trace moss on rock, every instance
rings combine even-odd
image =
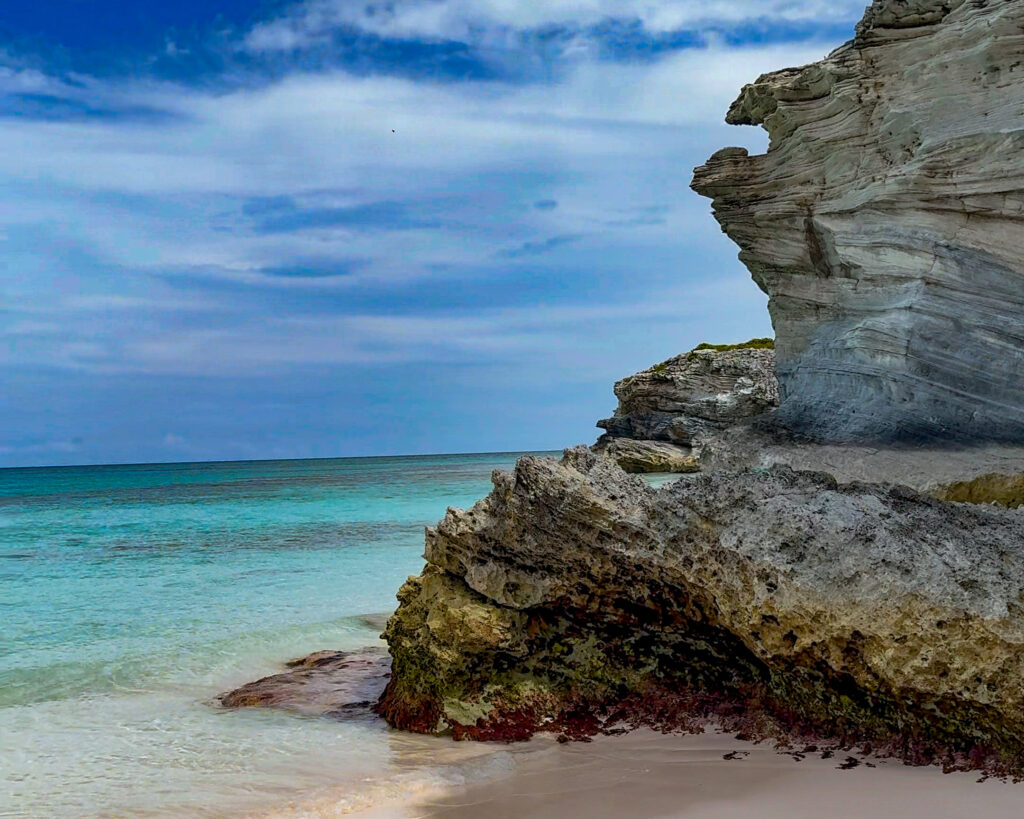
[[[755,338],[743,343],[725,344],[702,343],[694,348],[694,352],[703,351],[726,352],[738,350],[752,349],[775,350],[775,342],[774,338],[766,337]]]
[[[968,481],[960,481],[932,489],[929,494],[939,499],[954,502],[978,504],[994,504],[1015,509],[1024,505],[1024,474],[999,474],[993,473],[980,476]]]

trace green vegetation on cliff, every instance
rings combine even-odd
[[[755,338],[743,343],[733,344],[720,344],[702,343],[695,348],[694,351],[702,351],[709,350],[717,352],[725,352],[746,349],[775,349],[775,341],[773,338],[766,337],[762,338]]]

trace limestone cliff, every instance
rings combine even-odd
[[[942,502],[905,489],[863,484],[841,485],[822,473],[798,473],[781,466],[762,473],[716,473],[654,491],[610,461],[579,447],[560,461],[524,457],[513,474],[496,473],[494,492],[468,512],[453,510],[427,537],[427,570],[402,588],[399,609],[386,630],[394,673],[378,709],[396,726],[478,739],[522,739],[537,730],[559,730],[575,736],[643,724],[677,728],[711,717],[748,732],[780,732],[865,743],[915,762],[943,761],[950,766],[1021,769],[1024,751],[1024,515],[1015,511]]]
[[[741,247],[740,257],[768,296],[776,334],[782,421],[795,430],[835,442],[952,437],[1012,441],[1024,438],[1024,4],[1015,0],[876,0],[858,27],[855,38],[817,64],[767,74],[745,88],[728,113],[729,123],[764,126],[771,138],[767,154],[749,157],[744,149],[725,148],[696,170],[693,189],[713,199],[715,215],[726,233]]]

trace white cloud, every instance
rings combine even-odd
[[[159,122],[92,119],[73,121],[7,120],[0,132],[0,217],[8,234],[0,258],[14,321],[0,336],[20,341],[0,346],[0,357],[9,366],[53,366],[90,372],[192,375],[253,374],[305,364],[482,360],[525,356],[561,373],[616,353],[603,346],[601,325],[650,343],[637,328],[648,325],[685,339],[685,328],[728,323],[744,309],[756,312],[762,333],[765,320],[759,294],[736,263],[726,270],[702,268],[701,253],[713,246],[719,260],[733,255],[700,198],[688,191],[691,168],[724,144],[764,145],[760,131],[724,127],[721,118],[742,84],[766,70],[821,57],[831,43],[796,47],[712,48],[679,52],[642,65],[579,62],[557,83],[530,85],[472,82],[446,84],[330,72],[291,75],[267,87],[216,94],[169,84],[89,81],[97,97],[119,104],[174,110],[181,118]],[[432,314],[380,316],[382,306],[347,308],[342,296],[376,287],[384,303],[423,279],[456,290],[477,279],[500,281],[510,248],[551,246],[552,253],[528,260],[542,276],[621,276],[628,295],[617,308],[582,286],[575,300],[510,308],[482,305],[474,318],[433,305]],[[376,232],[348,224],[314,224],[304,231],[258,232],[239,204],[254,197],[283,197],[309,209],[355,208],[385,201],[420,210],[438,225]],[[311,259],[366,259],[347,276],[321,278],[270,277],[261,271]],[[297,293],[339,302],[334,315],[313,319],[290,305]],[[703,298],[699,281],[727,275],[732,288],[743,286],[748,298]],[[187,289],[153,276],[168,273],[230,284],[236,289]],[[557,208],[535,209],[538,200],[558,201]],[[548,241],[569,234],[579,239],[569,244]]]
[[[48,179],[55,193],[90,191],[149,196],[230,195],[266,195],[327,188],[391,195],[408,193],[410,172],[425,174],[426,184],[530,160],[542,169],[609,154],[657,152],[665,146],[638,140],[628,126],[719,127],[726,108],[744,83],[765,70],[817,59],[828,47],[817,45],[737,49],[715,48],[680,52],[650,65],[581,64],[558,84],[521,86],[490,83],[435,84],[392,78],[359,78],[342,73],[294,75],[269,87],[222,95],[206,94],[178,87],[137,85],[121,88],[118,97],[183,113],[181,121],[156,123],[7,121],[0,133],[0,174],[22,184]],[[759,141],[756,131],[732,130],[740,141]],[[9,204],[8,216],[16,219],[18,209]]]
[[[341,25],[388,37],[455,40],[496,46],[512,41],[515,33],[555,26],[586,29],[608,20],[638,21],[651,34],[767,19],[776,22],[800,22],[857,18],[864,11],[864,0],[717,0],[711,4],[705,0],[546,0],[542,3],[511,0],[372,0],[361,4],[345,0],[309,0],[294,6],[282,16],[254,27],[246,37],[245,46],[253,52],[286,51],[308,47],[324,40]]]
[[[81,449],[81,441],[54,440],[48,441],[25,443],[17,443],[8,445],[0,444],[0,455],[45,455],[74,453]]]
[[[304,365],[458,364],[489,365],[536,361],[560,378],[584,367],[609,366],[609,355],[629,358],[633,351],[621,345],[623,336],[594,335],[596,327],[619,327],[625,334],[631,324],[683,339],[681,345],[726,333],[726,340],[736,340],[727,313],[758,315],[758,330],[765,324],[764,297],[739,273],[714,282],[698,282],[609,304],[480,308],[472,314],[398,315],[365,314],[306,317],[268,317],[234,326],[185,330],[155,327],[137,337],[95,341],[63,336],[55,350],[62,366],[95,374],[131,373],[170,376],[252,376],[279,373]],[[96,325],[79,327],[87,333],[95,332]]]
[[[335,205],[448,198],[449,217],[463,195],[488,174],[524,171],[552,180],[538,195],[573,204],[552,212],[526,211],[519,226],[502,223],[500,229],[521,229],[558,234],[586,232],[606,209],[609,178],[619,191],[617,204],[651,205],[649,199],[698,202],[686,190],[689,170],[723,139],[757,148],[764,140],[754,129],[725,130],[720,118],[742,83],[763,70],[820,56],[826,45],[801,48],[713,49],[683,52],[646,66],[579,65],[561,84],[534,86],[464,83],[444,85],[389,78],[359,78],[341,73],[292,76],[267,88],[215,95],[164,85],[122,85],[107,92],[134,103],[181,111],[182,120],[158,123],[107,121],[51,122],[8,120],[0,131],[0,216],[8,228],[59,224],[64,235],[89,244],[96,256],[112,264],[145,268],[187,267],[245,271],[301,257],[340,255],[378,259],[367,275],[386,270],[411,275],[438,264],[478,262],[496,249],[494,231],[465,231],[455,243],[441,231],[409,230],[381,238],[345,228],[259,237],[236,229],[215,229],[216,219],[229,219],[230,198],[308,194],[318,190],[339,191]],[[672,191],[666,190],[661,164],[672,162]],[[487,222],[480,214],[458,214],[459,221]]]
[[[0,93],[30,94],[48,92],[60,87],[62,84],[37,70],[17,68],[2,64],[4,56],[0,51]]]

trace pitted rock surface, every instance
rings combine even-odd
[[[655,490],[581,447],[560,461],[524,457],[513,474],[496,474],[493,494],[468,511],[453,510],[427,537],[427,570],[407,584],[385,635],[394,658],[393,677],[379,709],[397,726],[483,737],[515,716],[536,730],[583,701],[596,714],[600,703],[614,703],[671,682],[713,694],[743,691],[744,701],[785,715],[785,721],[891,746],[915,760],[918,746],[1024,761],[1024,513],[1002,509],[942,502],[902,487],[838,483],[828,474],[797,472],[783,466],[760,472],[715,473]]]
[[[613,417],[597,423],[608,432],[608,437],[655,441],[692,446],[703,432],[727,427],[771,409],[778,404],[778,389],[775,377],[775,355],[772,349],[740,348],[731,350],[698,349],[676,357],[622,380],[615,385],[615,394],[620,402]]]

